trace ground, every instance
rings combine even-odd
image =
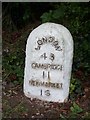
[[[49,102],[43,101],[36,99],[28,98],[24,95],[23,90],[23,83],[24,82],[20,83],[18,81],[20,78],[21,77],[17,74],[12,71],[9,71],[9,68],[5,69],[4,66],[4,62],[3,64],[3,71],[2,69],[3,75],[3,80],[2,84],[3,90],[2,94],[3,98],[2,102],[3,104],[2,108],[3,110],[3,118],[12,118],[10,119],[17,118],[47,118],[48,120],[51,119],[56,119],[65,118],[63,119],[70,118],[90,118],[90,95],[89,97],[90,89],[90,76],[85,77],[83,76],[84,79],[81,79],[81,83],[82,89],[83,89],[82,94],[74,94],[74,99],[69,97],[69,99],[67,103],[63,103]],[[11,32],[3,30],[3,61],[6,62],[11,62],[9,61],[13,59],[11,58],[5,61],[7,53],[9,55],[16,53],[16,50],[17,51],[23,53],[21,58],[20,58],[21,60],[24,54],[25,56],[25,47],[27,38],[30,33],[34,28],[40,24],[40,22],[35,22],[37,23],[27,25],[26,27],[17,31],[11,33]],[[24,70],[24,66],[22,62],[22,64],[17,62],[17,64],[21,64],[19,66],[23,68]],[[13,64],[15,63],[11,61],[12,64],[10,65],[14,66],[15,69],[19,69]],[[13,58],[15,60],[19,59],[17,57],[18,55],[16,54],[16,59],[14,55]],[[82,71],[78,71],[79,74],[83,74]],[[22,80],[23,82],[23,78],[22,76]],[[24,57],[23,60],[25,57],[24,55]],[[22,54],[18,54],[20,55]],[[19,74],[20,76],[20,73]]]

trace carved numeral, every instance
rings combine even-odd
[[[46,53],[45,53],[40,56],[45,59],[47,58]]]
[[[45,93],[46,96],[50,96],[50,91],[48,90],[46,90]]]
[[[48,78],[50,81],[50,72],[48,72]]]
[[[51,94],[50,95],[50,90],[45,90],[44,93],[46,96],[50,96]],[[40,91],[40,96],[42,96],[42,88]]]
[[[45,72],[43,70],[43,80],[45,77]]]
[[[55,59],[55,55],[52,53],[50,53],[50,55],[49,59],[53,61]],[[46,53],[45,53],[40,56],[43,58],[44,58],[44,61],[47,57]]]
[[[49,71],[47,77],[50,82],[50,73]],[[45,72],[43,70],[43,80],[45,77]]]
[[[52,62],[55,58],[54,54],[52,52],[50,55],[50,60],[52,60]]]
[[[42,97],[42,90],[41,88],[40,94]]]

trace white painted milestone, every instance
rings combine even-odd
[[[27,97],[32,98],[36,98],[42,100],[56,102],[63,103],[61,102],[66,102],[68,99],[70,82],[71,72],[72,67],[73,49],[73,40],[71,35],[68,29],[65,27],[59,24],[51,23],[44,23],[32,31],[29,36],[27,41],[26,50],[25,68],[24,75],[24,93]]]

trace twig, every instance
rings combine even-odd
[[[17,85],[19,86],[13,87],[10,89],[15,89],[21,86],[22,85]]]
[[[7,77],[11,74],[9,73],[8,73],[3,80],[3,81],[7,79]]]

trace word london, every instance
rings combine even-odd
[[[59,46],[59,42],[57,41],[55,41],[55,37],[53,36],[48,36],[50,37],[46,36],[48,37],[43,37],[43,38],[38,40],[37,43],[38,44],[37,48],[34,49],[39,50],[40,50],[42,44],[43,45],[46,43],[51,43],[52,47],[53,45],[57,51],[62,51],[61,47]]]

